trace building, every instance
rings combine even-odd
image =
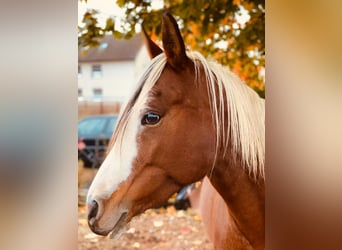
[[[91,101],[100,102],[113,101],[122,102],[131,92],[137,80],[139,74],[136,63],[137,54],[146,49],[143,45],[142,39],[140,35],[135,36],[129,40],[122,39],[117,41],[112,35],[108,35],[101,40],[99,46],[95,48],[91,48],[86,54],[80,49],[78,53],[78,93],[79,101]]]

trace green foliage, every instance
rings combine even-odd
[[[92,11],[89,11],[84,14],[82,22],[83,22],[84,26],[80,27],[78,27],[78,46],[81,47],[94,47],[99,45],[99,39],[103,37],[104,37],[105,33],[103,29],[98,25],[97,17],[95,16],[99,13],[95,10],[90,10]]]
[[[164,0],[164,5],[175,17],[179,24],[186,44],[191,49],[199,51],[206,57],[216,60],[222,64],[227,65],[262,96],[264,96],[264,80],[259,73],[265,66],[265,0]],[[108,18],[106,26],[100,29],[96,21],[97,12],[87,12],[84,16],[82,29],[79,26],[79,46],[98,46],[97,39],[102,37],[106,32],[110,32],[117,38],[129,38],[137,32],[136,27],[137,24],[143,24],[147,32],[151,35],[153,39],[160,39],[161,35],[161,16],[162,10],[153,8],[152,0],[116,0],[118,6],[125,10],[125,19],[120,22],[121,30],[116,30],[113,18]],[[249,17],[248,21],[244,23],[238,22],[242,12],[248,13]],[[219,47],[218,44],[228,44],[228,46],[223,46]]]

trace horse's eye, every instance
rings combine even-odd
[[[156,114],[157,113],[148,112],[150,113],[146,113],[143,117],[141,121],[141,124],[144,125],[152,125],[157,124],[160,120],[160,115]]]

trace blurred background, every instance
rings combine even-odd
[[[36,1],[1,3],[0,14],[1,45],[0,50],[2,57],[0,61],[1,84],[0,99],[0,167],[0,195],[1,199],[0,218],[2,222],[0,237],[1,249],[78,249],[79,222],[85,224],[84,220],[79,221],[78,192],[78,160],[76,156],[78,121],[93,112],[86,113],[80,117],[78,113],[79,99],[86,100],[86,90],[80,94],[76,69],[80,65],[79,50],[82,43],[81,33],[87,30],[86,25],[79,22],[83,20],[85,12],[79,10],[79,1]],[[341,173],[342,124],[341,49],[341,1],[269,1],[266,5],[265,39],[267,51],[267,70],[259,75],[267,80],[266,103],[266,235],[267,249],[341,249],[342,216]],[[200,5],[212,15],[216,11],[206,7],[210,1],[175,1],[176,6],[181,6],[182,2]],[[205,40],[206,44],[222,36],[214,36],[209,40],[201,35],[186,38],[195,45]],[[135,25],[134,12],[144,8],[135,8],[135,3],[127,4],[127,8],[132,14],[126,27],[130,30],[130,23]],[[249,3],[242,1],[212,1],[223,4],[221,9],[229,10],[229,6]],[[91,15],[86,24],[94,27],[93,32],[102,34]],[[200,29],[207,27],[207,34],[213,34],[210,29],[218,26],[210,24],[210,16]],[[158,39],[159,30],[146,23],[151,36]],[[150,227],[158,230],[161,219],[152,220],[150,216]],[[173,7],[174,13],[181,23],[185,15]],[[120,30],[115,28],[117,38],[127,36]],[[247,62],[254,58],[246,55],[244,65],[254,65]],[[188,31],[181,30],[189,33],[197,30],[195,26]],[[202,16],[189,13],[189,18]],[[151,23],[158,24],[156,19],[152,18]],[[110,20],[107,28],[113,30]],[[135,249],[142,246],[134,242]],[[127,1],[118,1],[122,6]],[[147,5],[151,1],[140,1]],[[107,25],[107,14],[103,19]],[[258,65],[264,65],[261,58]],[[228,23],[236,20],[228,18]],[[145,7],[151,10],[158,7]],[[116,109],[108,113],[117,113]],[[181,232],[190,232],[187,228]],[[93,71],[100,71],[96,66]],[[261,20],[255,16],[256,22]]]

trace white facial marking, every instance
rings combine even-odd
[[[99,198],[104,199],[108,198],[117,188],[119,184],[127,179],[131,172],[132,168],[132,164],[137,154],[137,144],[136,139],[138,132],[140,124],[139,113],[132,110],[131,116],[130,116],[122,139],[120,135],[108,154],[98,171],[90,187],[88,192],[87,201],[90,202],[91,200]]]
[[[140,113],[145,107],[148,100],[148,94],[159,77],[166,63],[166,56],[163,54],[158,55],[160,56],[155,57],[142,77],[141,80],[144,84],[140,94],[130,112],[127,123],[122,136],[119,135],[113,147],[102,164],[89,189],[87,199],[88,203],[95,199],[106,199],[116,190],[120,183],[121,183],[127,179],[131,173],[133,161],[137,155],[137,137],[140,127],[141,129],[140,120]]]

